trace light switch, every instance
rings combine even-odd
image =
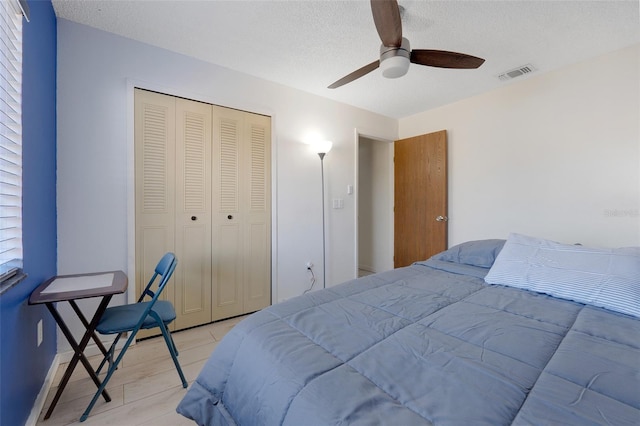
[[[347,194],[352,194],[353,192],[353,185],[347,185]]]

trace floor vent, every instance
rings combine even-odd
[[[499,80],[504,81],[513,79],[532,72],[536,71],[536,69],[532,64],[527,64],[511,70],[507,71],[503,73],[498,76]]]

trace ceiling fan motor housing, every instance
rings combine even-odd
[[[382,71],[382,75],[386,78],[397,78],[405,75],[408,71],[410,63],[410,45],[408,40],[404,36],[400,47],[390,47],[381,45],[380,50],[380,67]]]

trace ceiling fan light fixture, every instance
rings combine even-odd
[[[382,74],[385,78],[396,78],[404,76],[408,71],[410,63],[410,47],[409,42],[406,38],[402,38],[402,43],[400,47],[388,47],[381,44],[380,53],[380,66]]]
[[[410,63],[409,58],[401,56],[393,56],[384,60],[380,63],[380,67],[382,71],[382,75],[386,78],[398,78],[404,76],[408,71]]]

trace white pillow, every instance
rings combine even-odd
[[[521,288],[583,303],[635,316],[640,318],[640,247],[632,247],[612,249],[599,249],[573,245],[568,245],[518,234],[511,234],[484,280],[490,284],[497,284]]]

